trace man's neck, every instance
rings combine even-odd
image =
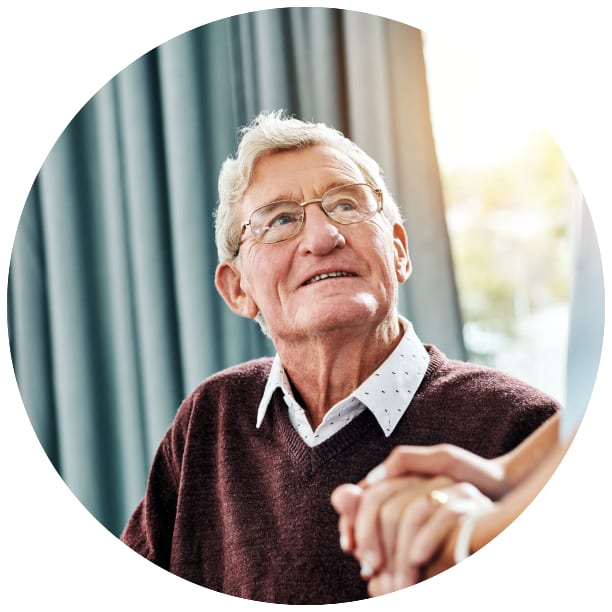
[[[287,342],[278,339],[274,342],[284,368],[292,386],[296,398],[304,408],[313,429],[318,426],[329,409],[338,402],[348,396],[379,367],[392,352],[399,342],[404,331],[395,313],[373,330],[360,333],[356,330],[346,329]]]

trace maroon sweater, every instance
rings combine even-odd
[[[320,604],[349,601],[368,597],[356,560],[342,553],[338,543],[337,516],[329,503],[332,490],[341,483],[359,481],[398,444],[431,445],[445,441],[490,458],[511,450],[560,407],[553,399],[513,378],[479,366],[450,360],[434,347],[428,346],[430,366],[416,395],[391,436],[386,438],[372,414],[365,411],[323,444],[309,449],[291,426],[281,393],[277,391],[260,430],[255,428],[256,414],[272,361],[261,358],[221,372],[206,380],[184,401],[155,455],[143,501],[139,504],[120,538],[143,556],[180,577],[212,589],[248,599],[280,603]]]

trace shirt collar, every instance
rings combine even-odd
[[[401,323],[405,331],[396,348],[374,373],[359,386],[349,397],[355,397],[371,411],[386,436],[390,435],[407,409],[424,377],[429,363],[429,354],[418,337],[410,321],[400,316]],[[274,358],[263,395],[258,408],[256,426],[260,428],[275,390],[280,388],[285,396],[293,396],[290,384],[279,357],[278,353]]]
[[[281,363],[279,355],[275,354],[265,389],[258,408],[256,427],[260,428],[275,390],[280,387],[285,395],[292,395],[292,393],[288,378]]]

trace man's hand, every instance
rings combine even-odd
[[[452,551],[458,523],[462,516],[488,508],[493,503],[470,483],[454,483],[446,477],[423,478],[405,477],[388,480],[365,488],[357,485],[342,485],[332,493],[332,503],[339,514],[340,543],[345,552],[352,553],[361,564],[362,577],[368,581],[368,590],[371,596],[383,594],[415,584],[425,576],[429,577],[453,565]]]
[[[392,570],[396,548],[397,533],[399,529],[409,530],[409,521],[414,519],[412,513],[406,514],[406,524],[402,524],[402,515],[409,505],[420,498],[425,499],[432,489],[443,487],[451,482],[448,478],[401,477],[384,481],[374,486],[354,485],[342,485],[332,493],[332,504],[339,514],[339,528],[341,545],[344,551],[353,554],[361,564],[362,577],[366,580],[386,567],[388,572]],[[402,554],[402,549],[398,549],[398,554]]]
[[[362,577],[368,581],[368,589],[371,595],[383,594],[414,584],[420,580],[450,567],[454,562],[452,551],[458,523],[463,515],[487,508],[492,502],[474,486],[466,482],[456,483],[451,477],[437,475],[444,471],[460,478],[470,477],[490,491],[497,493],[503,489],[503,470],[494,462],[449,445],[439,445],[434,447],[398,447],[390,455],[388,459],[357,485],[347,484],[339,487],[332,493],[332,503],[339,515],[339,527],[341,547],[346,553],[352,553],[361,564]],[[398,476],[407,472],[420,475]]]

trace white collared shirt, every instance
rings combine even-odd
[[[350,395],[333,406],[325,415],[318,427],[313,431],[303,409],[295,399],[288,378],[277,353],[274,359],[265,389],[258,409],[256,426],[260,428],[274,392],[279,387],[283,392],[285,402],[288,408],[290,421],[305,443],[310,447],[314,447],[331,437],[366,409],[371,411],[386,436],[391,434],[408,407],[423,379],[429,364],[429,354],[417,336],[411,323],[403,318],[399,318],[405,330],[404,334],[398,345],[381,366]]]

